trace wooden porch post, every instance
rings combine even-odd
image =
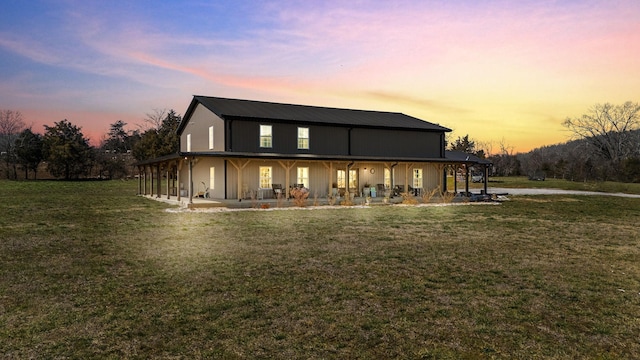
[[[329,172],[328,191],[328,198],[334,195],[332,193],[333,187],[333,171],[332,162],[329,162]]]
[[[193,199],[192,172],[192,167],[193,167],[191,158],[189,158],[188,161],[189,168],[188,169],[188,192],[189,204],[191,204],[193,203]]]
[[[141,168],[142,167],[138,166],[138,195],[141,195],[142,191],[142,175]]]
[[[237,196],[238,200],[242,200],[242,171],[251,161],[252,160],[248,160],[243,164],[239,159],[237,165],[233,160],[229,159],[228,161],[232,166],[236,168],[237,172]]]
[[[170,181],[172,180],[170,174],[170,169],[172,168],[172,164],[170,163],[168,164],[167,165],[166,173],[167,181],[166,189],[167,193],[167,199],[170,199]]]
[[[182,159],[179,159],[177,165],[177,188],[177,200],[179,201],[181,200],[180,187],[179,189],[180,181],[180,172],[182,168],[183,163]]]
[[[161,165],[159,162],[156,166],[157,188],[157,192],[156,197],[159,198],[161,197]]]
[[[465,191],[467,195],[469,192],[469,168],[468,164],[465,164]]]
[[[488,166],[484,165],[484,193],[487,194],[488,192]]]
[[[150,165],[149,169],[150,171],[150,175],[149,173],[150,179],[150,186],[149,193],[150,197],[153,197],[154,193],[154,183],[155,185],[154,178],[154,171],[153,173],[154,166],[152,165]]]
[[[395,168],[398,164],[397,161],[396,163],[391,165],[390,167],[391,185],[390,183],[391,189],[390,187],[391,193],[392,197],[393,196],[395,187],[395,181],[396,183],[395,176]]]
[[[405,182],[404,186],[405,186],[404,192],[407,193],[409,192],[409,187],[408,183],[409,179],[409,163],[406,163],[405,166]]]
[[[278,162],[285,171],[285,180],[286,198],[288,199],[290,196],[290,174],[291,170],[295,165],[298,161],[289,162],[291,161],[286,161],[286,163],[282,161],[278,161]]]
[[[456,193],[456,195],[458,191],[457,184],[457,179],[458,167],[457,165],[453,165],[454,175],[454,193]]]
[[[345,166],[346,166],[345,173],[345,198],[349,200],[353,200],[354,199],[351,199],[349,184],[350,186],[350,173],[349,175],[350,166],[348,162],[347,162]]]
[[[443,169],[444,171],[444,165],[440,164],[434,164],[435,167],[438,174],[438,187],[440,188],[440,192],[442,193],[446,192],[446,187],[444,184],[443,173],[444,175]]]

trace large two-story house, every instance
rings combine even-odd
[[[451,129],[400,113],[332,108],[202,96],[194,96],[177,130],[180,140],[180,150],[178,154],[140,163],[141,180],[140,191],[147,194],[147,176],[151,184],[149,192],[184,197],[203,196],[216,199],[270,198],[276,196],[288,196],[292,188],[302,188],[319,198],[333,195],[380,196],[394,189],[418,193],[436,188],[446,189],[446,176],[444,171],[447,166],[472,165],[477,161],[466,158],[447,156],[445,134]],[[166,190],[160,185],[160,177],[167,177]]]

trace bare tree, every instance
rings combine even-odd
[[[584,139],[588,142],[595,153],[611,163],[615,169],[621,161],[632,156],[639,156],[636,152],[638,147],[637,140],[637,134],[632,131],[640,128],[640,104],[628,101],[621,105],[603,104],[597,104],[590,109],[588,113],[576,118],[567,118],[562,124],[574,134],[577,139]]]
[[[18,111],[0,109],[0,157],[3,161],[7,177],[17,178],[17,167],[15,149],[15,141],[23,129],[25,129],[25,122],[23,121],[22,114]]]
[[[476,141],[476,145],[477,149],[484,151],[485,155],[488,157],[494,155],[493,150],[493,142],[491,141]]]
[[[151,113],[147,113],[142,125],[140,127],[143,132],[150,129],[158,129],[161,127],[164,120],[167,116],[167,109],[159,109],[155,108],[157,109],[153,109]]]

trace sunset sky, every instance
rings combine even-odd
[[[36,132],[64,118],[79,127],[95,144],[116,120],[124,120],[132,130],[154,109],[172,108],[183,115],[193,94],[323,106],[400,112],[451,128],[454,137],[468,135],[479,142],[494,144],[493,153],[501,142],[521,152],[569,140],[569,135],[560,123],[567,117],[580,116],[596,103],[640,102],[640,0],[496,1],[209,1],[205,0],[183,1],[41,1],[3,0],[0,12],[0,108],[19,111]]]

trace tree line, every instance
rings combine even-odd
[[[526,176],[533,177],[540,173],[547,177],[578,181],[605,181],[640,182],[640,103],[626,102],[618,105],[608,103],[595,105],[580,117],[566,118],[562,124],[573,136],[572,140],[562,144],[544,146],[525,153],[514,154],[513,147],[506,145],[503,140],[499,145],[499,149],[494,153],[492,144],[484,144],[485,149],[481,149],[482,145],[478,145],[467,137],[459,138],[450,144],[451,149],[473,153],[482,158],[486,158],[493,163],[491,174],[497,176]]]
[[[37,177],[38,169],[44,168],[53,178],[74,179],[96,177],[110,179],[130,176],[134,173],[133,163],[175,153],[179,150],[179,141],[176,130],[182,118],[173,110],[155,110],[144,118],[144,128],[133,130],[125,130],[126,123],[120,120],[110,125],[110,129],[97,147],[91,146],[79,128],[66,119],[44,127],[44,134],[40,135],[26,126],[21,114],[11,110],[0,110],[0,177],[17,179],[20,172],[25,179]],[[549,177],[578,181],[609,181],[640,182],[640,104],[627,102],[619,105],[597,104],[581,116],[564,120],[563,125],[575,138],[563,144],[545,146],[526,153],[514,154],[513,147],[502,141],[495,147],[489,143],[477,143],[468,136],[459,137],[449,144],[449,149],[471,153],[492,162],[491,174],[497,176],[531,176],[540,172]]]
[[[0,110],[0,177],[11,179],[37,179],[39,170],[45,170],[49,176],[67,180],[89,178],[100,178],[105,179],[124,178],[134,175],[134,162],[176,153],[180,142],[175,131],[182,118],[173,110],[155,110],[144,119],[144,128],[127,131],[125,122],[119,120],[110,125],[109,131],[101,140],[99,146],[92,146],[79,127],[65,119],[54,123],[52,126],[45,125],[43,134],[35,133],[31,127],[27,127],[21,113],[13,110]]]

